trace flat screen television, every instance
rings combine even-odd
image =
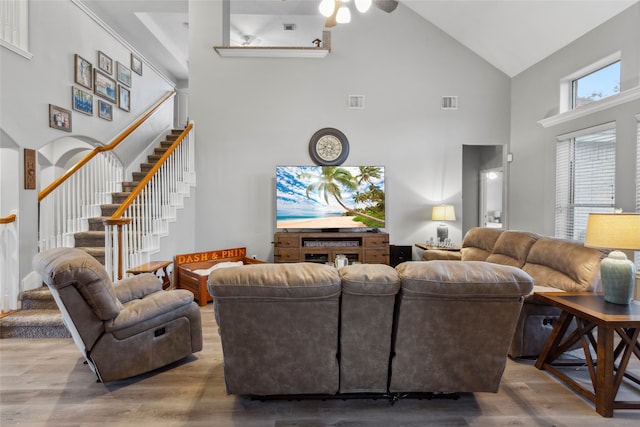
[[[361,230],[385,228],[385,186],[384,167],[380,166],[276,166],[276,229],[291,229],[333,231],[356,228]]]

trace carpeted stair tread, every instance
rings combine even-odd
[[[58,310],[56,303],[48,287],[42,285],[42,287],[22,292],[19,296],[19,299],[23,310]]]
[[[0,320],[0,338],[70,338],[71,336],[62,319],[61,311],[57,310],[21,310],[10,314]]]
[[[103,217],[98,217],[88,218],[89,231],[104,231],[105,229],[104,222],[102,222],[110,217],[105,216]]]

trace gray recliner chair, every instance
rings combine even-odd
[[[52,293],[63,316],[64,321],[78,347],[99,381],[108,382],[135,376],[167,365],[202,349],[202,335],[200,311],[190,292],[185,290],[163,291],[160,281],[151,273],[137,275],[112,283],[104,267],[94,258],[82,250],[74,248],[55,248],[38,253],[33,260],[33,269],[40,274]]]

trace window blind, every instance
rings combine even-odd
[[[613,212],[615,205],[615,150],[616,134],[614,124],[607,124],[558,137],[556,164],[556,207],[555,236],[562,238],[583,241],[585,236],[588,214],[592,212]]]

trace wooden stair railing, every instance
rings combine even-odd
[[[17,215],[13,213],[6,217],[0,217],[0,313],[5,313],[17,309],[17,305],[19,290],[19,278],[17,252],[18,254],[18,239],[16,223],[17,223]]]
[[[110,203],[111,193],[116,192],[124,179],[124,169],[122,164],[113,152],[123,141],[166,104],[177,93],[172,90],[157,103],[119,135],[108,145],[96,147],[77,163],[38,194],[39,208],[39,250],[62,246],[73,246],[72,240],[74,233],[88,230],[87,218],[100,216],[100,205]]]
[[[106,233],[105,256],[105,266],[113,279],[121,279],[127,269],[149,261],[149,253],[157,246],[157,236],[165,232],[165,222],[175,219],[174,207],[182,204],[181,197],[189,192],[189,187],[195,184],[195,168],[192,131],[194,123],[189,123],[172,144],[137,185],[112,216],[104,221]]]

